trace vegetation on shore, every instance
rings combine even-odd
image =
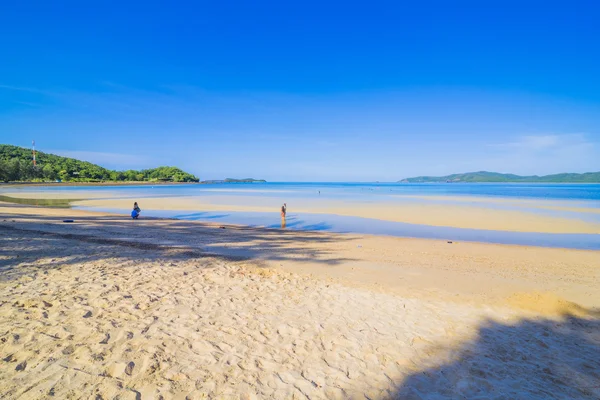
[[[159,182],[199,182],[198,178],[175,167],[162,166],[157,168],[138,170],[116,171],[107,169],[92,163],[71,158],[59,156],[42,152],[36,152],[37,166],[33,166],[32,153],[30,149],[9,145],[0,145],[0,182],[33,182],[54,181],[58,180],[66,182],[140,182],[144,181]]]
[[[448,175],[439,177],[427,176],[423,176],[403,179],[399,182],[408,183],[437,183],[441,182],[458,183],[462,182],[471,183],[559,183],[600,183],[600,172],[576,173],[565,173],[542,176],[532,175],[534,176],[522,176],[511,174],[506,174],[483,171],[475,172]]]

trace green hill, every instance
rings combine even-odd
[[[579,174],[577,173],[565,173],[542,176],[532,175],[534,176],[522,176],[511,174],[506,174],[491,172],[482,171],[449,175],[439,177],[427,176],[423,176],[403,179],[399,182],[408,183],[435,183],[444,182],[457,183],[461,182],[470,183],[491,183],[495,182],[500,183],[571,183],[600,183],[600,172],[592,172]]]
[[[51,181],[60,180],[66,182],[124,182],[128,181],[177,182],[198,182],[198,178],[175,167],[160,167],[151,169],[119,171],[110,170],[88,162],[41,152],[36,152],[37,167],[33,166],[31,149],[8,145],[0,145],[0,181],[4,182],[17,181]]]

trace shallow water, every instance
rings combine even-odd
[[[58,186],[10,188],[1,188],[0,193],[35,193],[37,197],[57,195],[73,198],[85,198],[87,193],[93,192],[96,199],[143,198],[165,198],[165,210],[154,210],[144,209],[143,216],[169,217],[181,219],[276,228],[283,228],[277,208],[272,212],[238,212],[230,211],[208,212],[197,210],[168,210],[168,198],[200,199],[206,202],[223,205],[242,205],[246,206],[287,203],[296,208],[303,204],[322,202],[341,205],[360,203],[372,208],[384,204],[423,203],[432,204],[474,206],[502,210],[517,210],[534,214],[583,220],[590,222],[600,222],[600,213],[586,212],[581,209],[600,209],[600,184],[420,184],[378,183],[266,183],[262,184],[165,185],[149,186]],[[286,220],[285,229],[312,230],[374,234],[462,241],[468,241],[590,249],[600,249],[600,234],[561,234],[514,232],[430,226],[330,214],[291,213]],[[130,210],[80,207],[101,211],[111,211],[128,215]]]
[[[83,192],[87,191],[106,192],[108,197],[112,193],[125,193],[133,195],[151,197],[158,195],[162,196],[231,195],[258,196],[270,196],[286,198],[308,197],[312,198],[359,199],[369,199],[374,201],[393,198],[399,195],[422,196],[450,196],[519,199],[534,199],[579,201],[587,206],[600,207],[600,184],[532,184],[512,183],[498,184],[494,183],[462,184],[415,184],[391,183],[276,183],[240,184],[215,184],[205,185],[201,184],[163,185],[151,186],[147,185],[91,186],[33,186],[18,188],[0,188],[4,191],[63,192]]]
[[[419,225],[365,218],[326,214],[290,213],[284,221],[275,213],[253,212],[207,212],[172,210],[147,210],[142,213],[149,217],[170,218],[228,224],[236,224],[277,229],[325,231],[340,233],[352,233],[382,235],[445,240],[455,242],[460,241],[479,242],[577,249],[600,250],[600,235],[588,234],[562,234],[519,232],[513,232]],[[127,214],[127,210],[104,208],[75,207],[79,209],[101,211],[116,213]]]

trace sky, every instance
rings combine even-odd
[[[447,174],[483,170],[524,174],[600,171],[600,23],[600,3],[593,1],[529,1],[315,2],[255,1],[139,2],[25,1],[0,2],[0,143],[29,147],[34,139],[39,150],[82,159],[115,169],[147,168],[162,165],[175,165],[204,179],[252,177],[272,181],[396,181],[410,176]]]

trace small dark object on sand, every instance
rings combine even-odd
[[[130,376],[132,375],[133,369],[135,367],[135,363],[132,361],[130,362],[129,362],[125,369],[125,373]]]
[[[74,221],[75,220],[67,219],[62,221],[65,223],[73,223]]]
[[[450,241],[447,241],[448,244],[452,244],[454,242]]]

